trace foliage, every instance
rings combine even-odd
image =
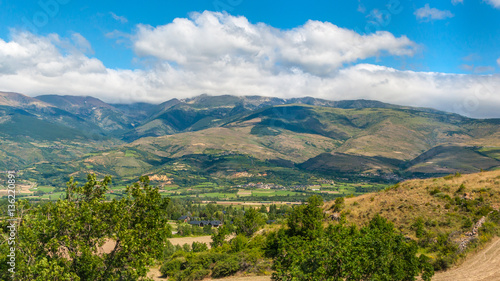
[[[212,234],[211,239],[212,237],[211,247],[216,248],[221,246],[224,244],[227,237],[230,233],[230,232],[227,226],[224,225],[220,227],[219,228],[217,232]]]
[[[148,266],[156,259],[162,258],[164,242],[171,232],[164,211],[169,199],[162,198],[157,189],[149,185],[149,179],[144,177],[126,189],[126,197],[119,200],[105,201],[105,194],[111,181],[111,177],[105,177],[102,181],[98,181],[95,175],[88,175],[86,183],[82,186],[72,180],[68,184],[66,199],[35,206],[20,201],[19,207],[21,220],[18,228],[16,278],[20,280],[71,280],[135,280],[146,275]],[[111,252],[99,254],[99,249],[108,240],[114,241],[115,245]],[[2,274],[2,279],[7,280],[6,276]]]
[[[200,280],[209,275],[214,278],[219,278],[232,275],[238,272],[257,273],[265,273],[269,271],[271,262],[263,256],[263,239],[259,234],[250,239],[241,234],[232,239],[231,244],[224,243],[222,246],[199,252],[194,251],[195,247],[190,251],[183,249],[178,250],[170,256],[165,258],[164,262],[159,271],[171,280],[183,281],[186,280]]]
[[[345,204],[344,205],[345,199],[342,197],[338,197],[340,198],[336,198],[334,202],[335,202],[333,206],[332,205],[332,210],[335,212],[339,212],[343,209]]]
[[[288,230],[289,236],[301,236],[305,237],[309,239],[313,239],[319,237],[323,229],[322,223],[323,217],[323,212],[321,208],[320,208],[323,204],[323,199],[319,196],[315,195],[308,198],[307,204],[295,207],[287,221]]]
[[[247,237],[251,237],[259,228],[265,224],[265,219],[263,215],[254,208],[249,208],[251,209],[246,210],[244,215],[236,218],[234,222],[236,229],[236,234],[243,234],[247,236]]]
[[[404,236],[395,229],[392,223],[377,215],[370,221],[368,225],[359,229],[354,226],[347,226],[342,223],[328,226],[325,230],[322,226],[322,199],[317,197],[310,197],[307,205],[300,206],[294,209],[287,223],[289,229],[281,229],[268,235],[265,244],[265,254],[274,258],[273,270],[274,268],[273,280],[414,280],[415,276],[420,275],[425,280],[430,280],[433,274],[433,269],[426,257],[417,258],[416,254],[418,247],[415,241],[407,241]]]
[[[226,259],[217,261],[212,270],[212,276],[216,278],[220,278],[224,277],[229,276],[235,273],[240,269],[240,265],[238,261],[238,260],[232,258],[228,258]]]

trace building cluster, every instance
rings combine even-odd
[[[213,227],[218,227],[223,224],[222,223],[222,222],[218,220],[200,220],[194,219],[189,216],[182,216],[178,218],[178,221],[181,221],[187,223],[191,225],[195,225],[201,227],[205,227],[203,226],[209,225]]]

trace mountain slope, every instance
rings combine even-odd
[[[309,97],[288,99],[254,96],[200,96],[183,100],[173,99],[158,105],[145,104],[111,105],[91,97],[44,95],[36,99],[13,93],[2,93],[0,100],[5,105],[0,105],[0,137],[21,143],[29,141],[39,145],[44,142],[55,141],[88,142],[92,146],[102,139],[108,139],[115,145],[126,139],[130,143],[117,146],[108,146],[107,152],[98,152],[83,159],[75,155],[71,167],[95,167],[94,171],[107,172],[114,162],[119,167],[116,175],[131,176],[135,173],[145,173],[170,160],[192,155],[240,155],[262,161],[263,165],[274,163],[306,172],[327,175],[365,174],[371,177],[383,177],[387,179],[396,179],[400,177],[428,176],[458,172],[466,173],[498,169],[500,157],[500,119],[473,119],[432,109],[407,107],[366,100],[346,101],[328,101]],[[103,164],[95,166],[89,162],[95,161]],[[22,162],[30,166],[29,157]],[[35,161],[43,161],[44,157],[37,157]],[[34,148],[27,145],[26,152]],[[132,149],[136,154],[126,153]]]
[[[144,123],[125,135],[123,140],[132,141],[142,137],[159,136],[168,135],[182,132],[195,131],[218,126],[260,109],[279,105],[298,104],[337,108],[406,108],[401,106],[387,104],[382,102],[365,100],[347,101],[329,101],[310,97],[286,99],[258,96],[231,96],[227,95],[219,96],[214,96],[202,95],[197,97],[181,100],[175,99],[165,102],[157,107],[158,112],[150,116]]]
[[[125,112],[117,108],[98,99],[90,97],[48,95],[43,95],[36,98],[53,106],[71,113],[101,128],[104,133],[111,134],[123,133],[133,128],[135,123],[141,122],[145,115],[137,114],[129,111],[132,115],[125,114]],[[136,108],[141,109],[138,105]]]

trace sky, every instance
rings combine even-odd
[[[477,118],[500,118],[500,0],[331,0],[327,1],[195,0],[186,1],[154,0],[135,1],[23,0],[0,0],[0,91],[18,92],[31,96],[51,94],[93,96],[108,102],[120,103],[141,102],[160,103],[173,98],[186,98],[206,93],[210,95],[259,95],[285,98],[310,96],[332,100],[371,99],[395,104],[433,108]]]

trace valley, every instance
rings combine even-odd
[[[289,186],[319,184],[318,180],[334,180],[338,182],[369,182],[392,183],[405,179],[494,170],[500,168],[500,119],[474,119],[426,108],[413,108],[366,100],[346,101],[330,101],[312,98],[283,99],[255,96],[201,96],[180,100],[174,99],[157,105],[142,103],[124,105],[108,104],[92,97],[46,95],[33,98],[14,93],[0,93],[0,156],[0,170],[15,169],[22,173],[24,179],[42,186],[63,186],[71,176],[83,181],[88,173],[113,176],[115,185],[125,185],[141,175],[159,175],[166,178],[169,185],[185,187],[207,183],[223,188],[259,182]]]

